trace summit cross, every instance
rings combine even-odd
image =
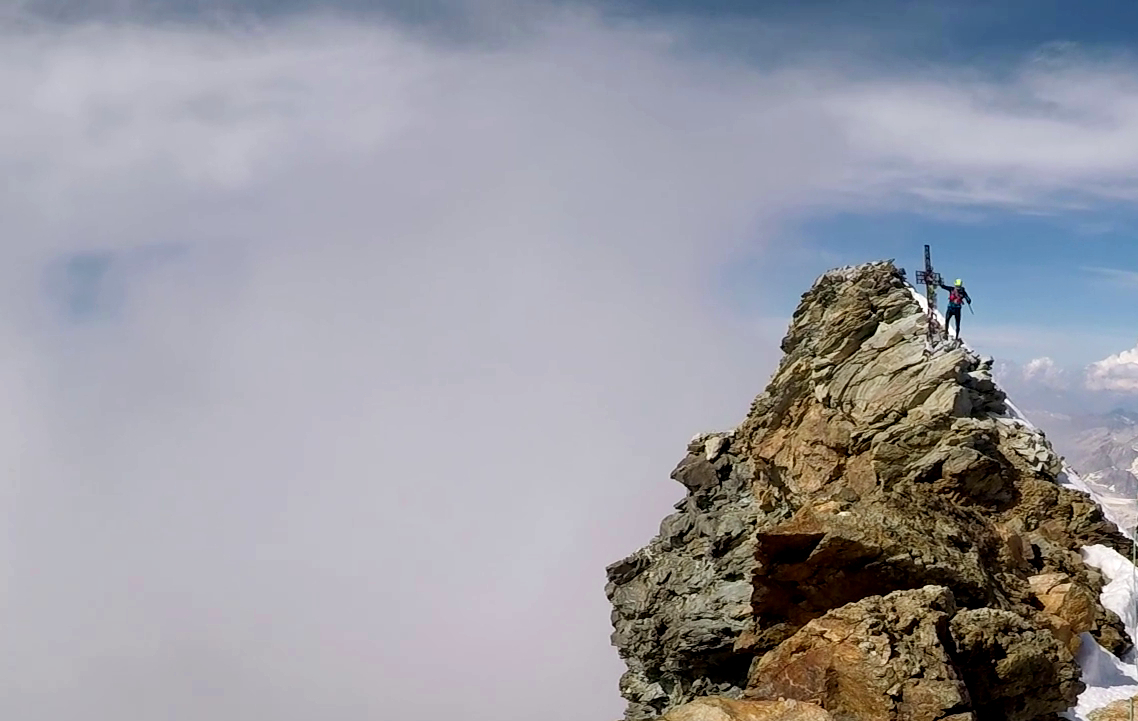
[[[924,251],[925,270],[916,272],[916,283],[926,285],[926,296],[928,304],[927,317],[927,340],[930,347],[934,345],[939,336],[939,332],[936,311],[937,306],[936,291],[942,281],[941,275],[934,271],[931,261],[930,245],[925,244]]]

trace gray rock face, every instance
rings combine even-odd
[[[751,655],[735,653],[733,643],[750,624],[752,587],[749,576],[754,564],[755,530],[762,512],[750,493],[756,474],[752,463],[733,453],[731,433],[695,439],[671,477],[688,488],[688,496],[676,506],[677,512],[664,519],[654,543],[609,568],[606,592],[613,605],[614,643],[621,650],[629,669],[621,679],[621,693],[630,700],[628,719],[648,719],[696,697],[715,695],[737,697],[745,680]]]
[[[1118,618],[1096,602],[1103,579],[1082,563],[1077,548],[1097,542],[1127,552],[1127,541],[1088,498],[1055,484],[1062,463],[1043,434],[1005,416],[1007,399],[991,379],[991,364],[952,346],[926,350],[923,314],[902,274],[888,261],[827,273],[804,295],[783,343],[784,358],[769,384],[736,430],[695,437],[671,477],[688,490],[649,545],[609,567],[606,593],[613,606],[613,642],[628,667],[620,682],[629,721],[649,720],[702,696],[741,699],[757,683],[751,671],[772,654],[782,654],[807,624],[867,599],[934,586],[950,595],[953,612],[925,609],[952,618],[953,634],[976,643],[945,645],[943,664],[964,679],[967,701],[945,707],[962,718],[1040,718],[1068,707],[1077,692],[1070,651],[1072,630],[1093,620],[1092,634],[1116,654],[1130,647]],[[1043,573],[1063,580],[1063,597],[1094,600],[1073,619],[1057,617],[1056,585],[1030,581]],[[1037,693],[1024,686],[1026,670],[1053,681]],[[999,667],[989,676],[961,673],[963,662]],[[916,656],[908,663],[916,675],[949,673],[926,668]],[[909,706],[893,704],[879,718],[912,718],[895,709]],[[1013,667],[996,663],[1011,652],[1026,660]],[[844,700],[819,704],[839,718]],[[970,628],[994,628],[977,636]]]

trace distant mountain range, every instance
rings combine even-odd
[[[1043,359],[1024,365],[1000,363],[993,368],[994,378],[1031,420],[1044,431],[1055,449],[1093,490],[1101,494],[1105,503],[1115,508],[1131,526],[1138,523],[1138,394],[1117,390],[1096,389],[1080,375],[1064,372]]]
[[[1138,523],[1138,412],[1124,408],[1116,408],[1104,413],[1088,413],[1066,414],[1023,408],[1024,412],[1044,431],[1055,449],[1095,492],[1101,494],[1103,503],[1112,507],[1121,514],[1122,522],[1131,527]]]

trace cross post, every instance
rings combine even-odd
[[[918,284],[926,284],[926,294],[928,305],[927,320],[928,324],[927,331],[927,338],[930,347],[934,345],[939,336],[939,330],[936,315],[937,302],[936,297],[936,291],[942,281],[941,275],[934,271],[931,261],[930,245],[925,244],[924,249],[925,270],[916,272],[916,279]]]

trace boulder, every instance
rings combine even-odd
[[[969,692],[953,660],[949,621],[956,612],[955,601],[946,587],[929,586],[865,599],[838,608],[812,621],[771,652],[759,658],[750,673],[746,698],[763,699],[793,698],[818,704],[839,721],[888,721],[894,719],[928,721],[972,719]]]
[[[1085,586],[1074,583],[1067,575],[1059,573],[1037,574],[1028,579],[1032,592],[1041,604],[1048,618],[1048,625],[1064,643],[1072,653],[1077,652],[1080,644],[1079,634],[1093,630],[1096,626],[1096,600]]]
[[[791,700],[765,701],[743,701],[714,697],[698,699],[674,709],[662,717],[663,721],[832,721],[833,717],[817,705]]]
[[[1085,688],[1073,655],[1054,635],[1016,613],[992,608],[962,610],[950,620],[950,629],[956,649],[954,656],[971,696],[978,720],[1028,721],[1063,711],[1075,705],[1078,696]]]

